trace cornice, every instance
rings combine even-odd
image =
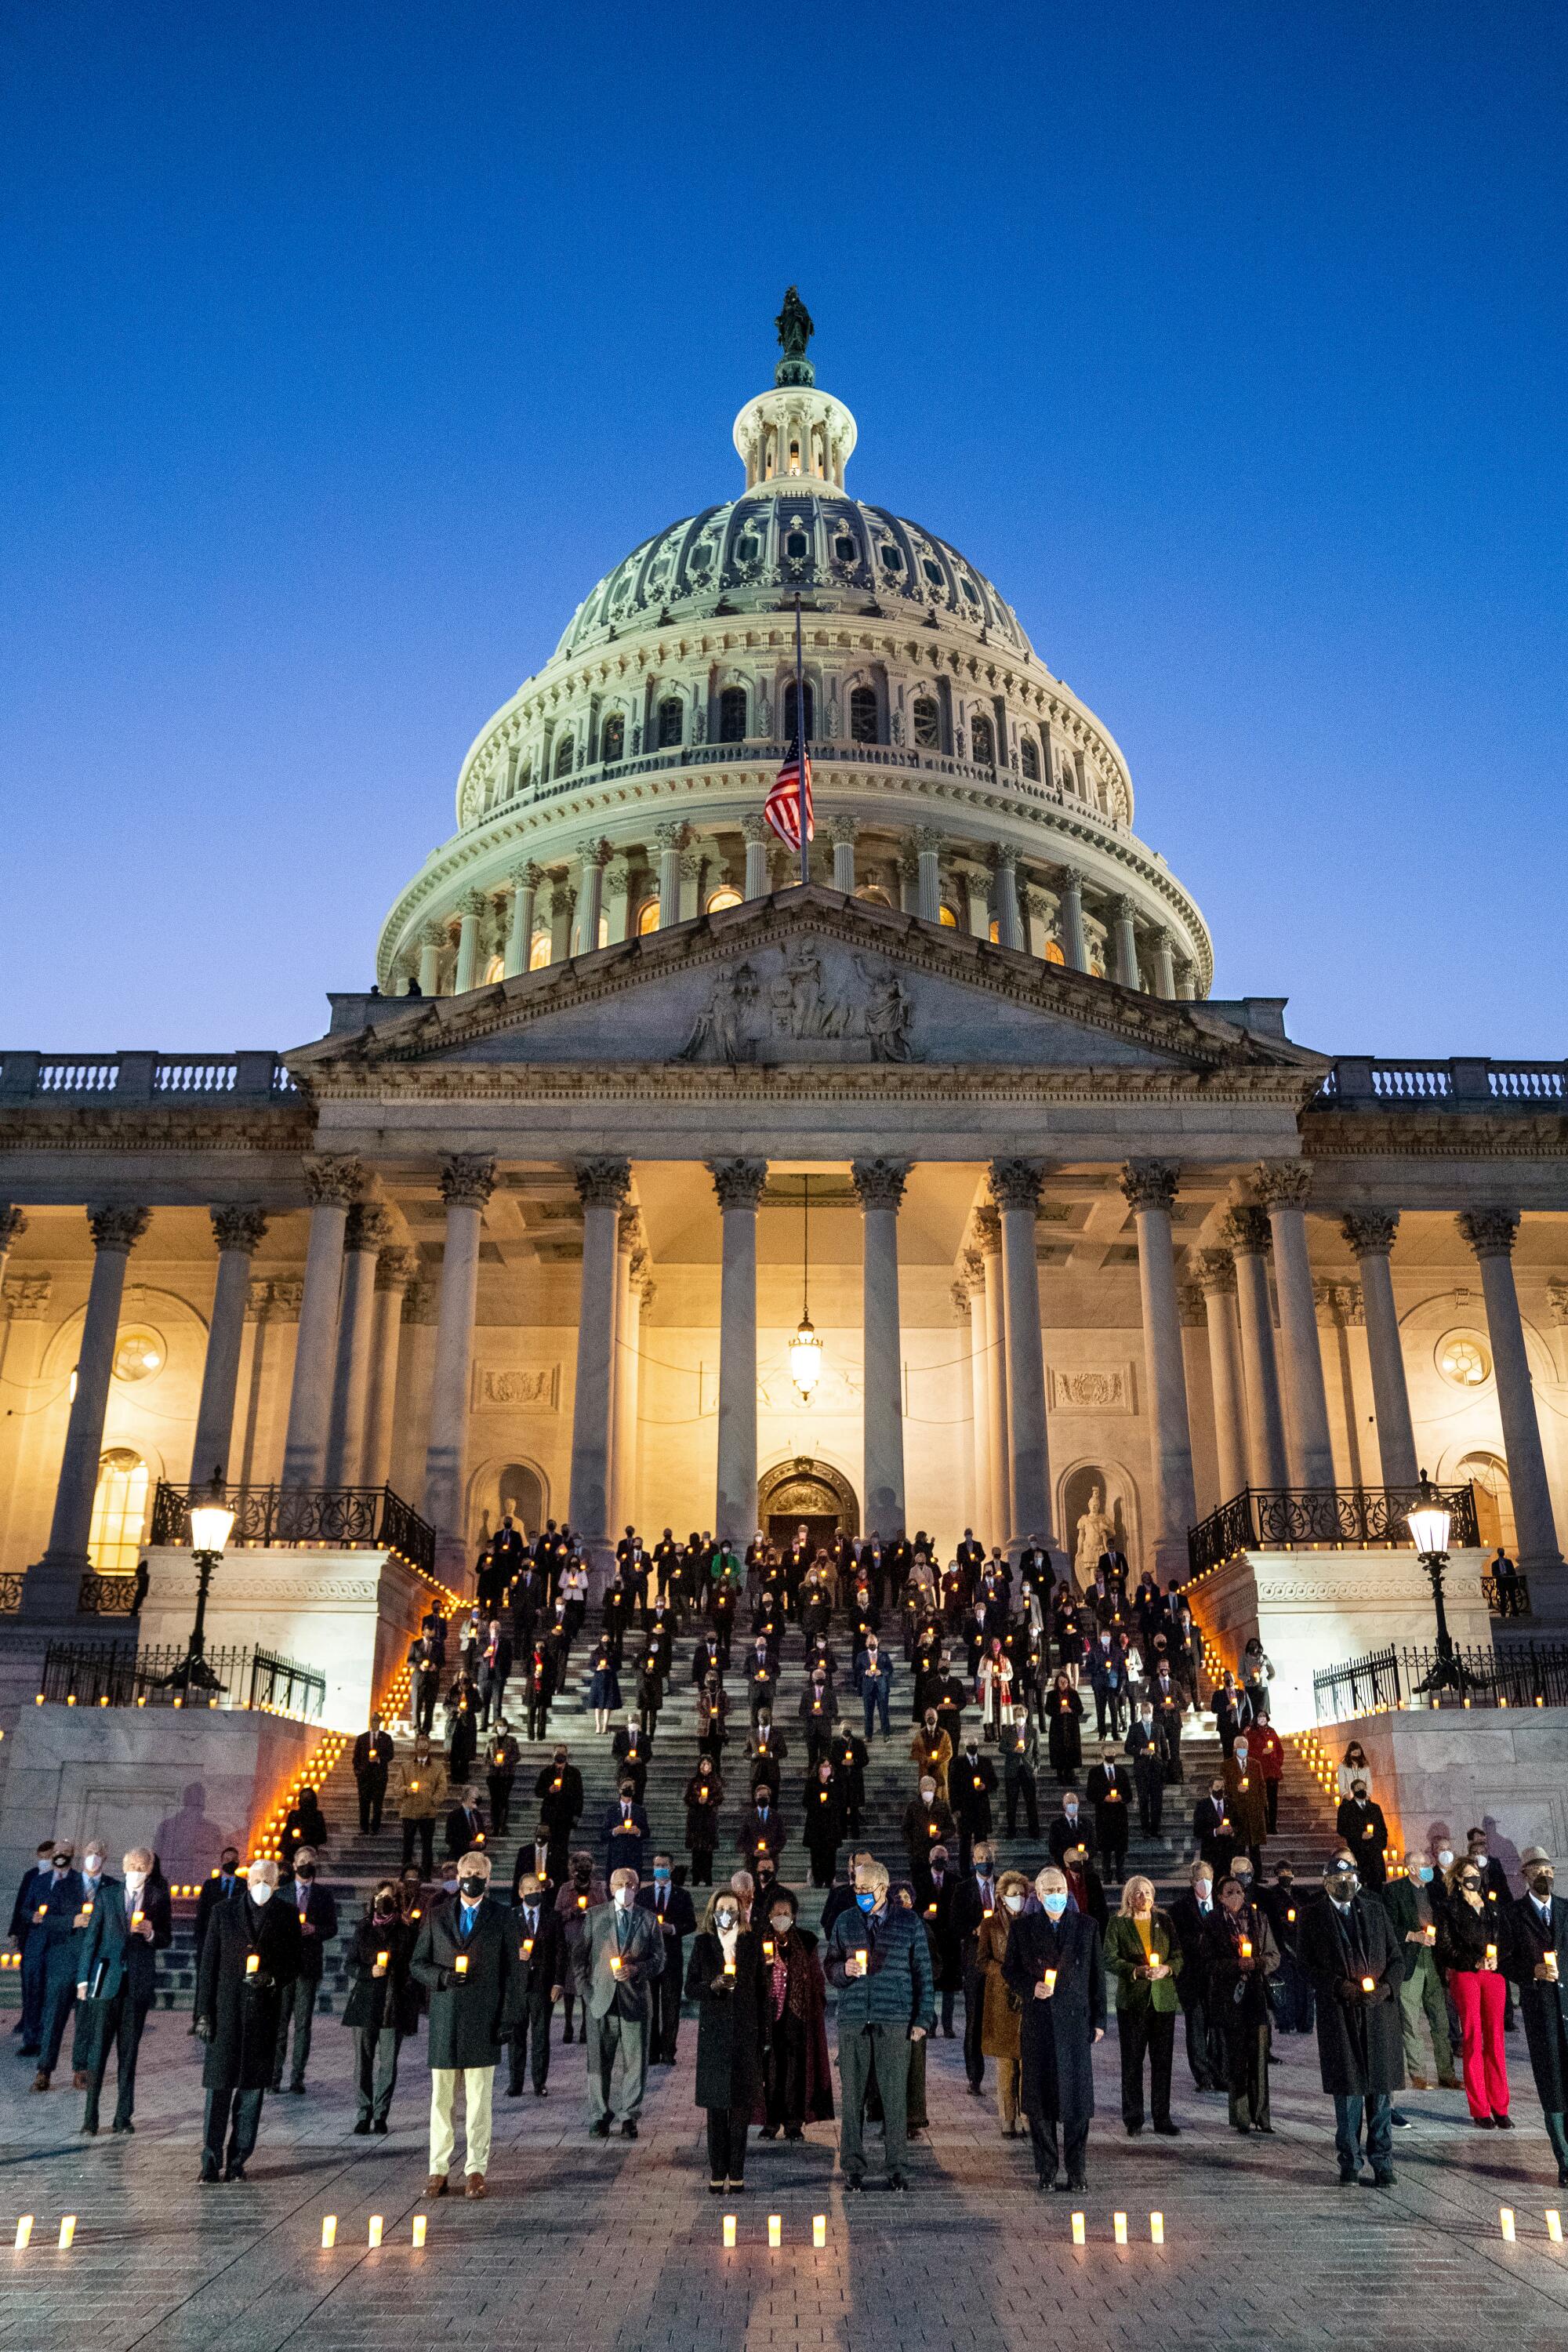
[[[1315,1160],[1397,1156],[1447,1160],[1551,1159],[1568,1156],[1568,1116],[1552,1113],[1467,1113],[1446,1108],[1440,1112],[1304,1110],[1299,1124],[1305,1146]]]
[[[315,1139],[314,1114],[309,1103],[291,1102],[269,1112],[258,1108],[227,1113],[208,1108],[199,1111],[117,1110],[85,1106],[72,1108],[8,1109],[0,1113],[0,1150],[53,1150],[124,1152],[251,1150],[274,1153],[312,1150]]]
[[[321,1066],[313,1079],[320,1101],[325,1103],[409,1103],[548,1104],[552,1102],[732,1104],[744,1102],[895,1100],[910,1104],[956,1103],[971,1107],[1067,1102],[1109,1108],[1131,1103],[1247,1105],[1292,1108],[1300,1096],[1300,1074],[1265,1069],[1224,1072],[1128,1070],[1090,1065],[1047,1069],[945,1065],[761,1066],[492,1064],[447,1062]]]

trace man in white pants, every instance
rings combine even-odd
[[[455,2104],[460,2078],[465,2102],[467,2197],[484,2198],[491,2140],[491,2108],[495,2069],[513,2023],[520,1978],[507,1908],[488,1893],[492,1865],[489,1854],[476,1849],[461,1857],[456,1897],[426,1917],[410,1967],[430,1998],[427,2050],[432,2083],[428,2197],[446,2196],[456,2147]]]

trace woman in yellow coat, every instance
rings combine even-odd
[[[1005,1871],[997,1879],[995,1907],[990,1916],[982,1918],[976,1932],[975,1966],[983,1979],[982,2053],[995,2062],[997,2109],[1003,2137],[1025,2137],[1026,2126],[1019,2121],[1020,2054],[1020,2008],[1003,1975],[1003,1964],[1013,1923],[1022,1911],[1030,1890],[1027,1878],[1017,1871]]]

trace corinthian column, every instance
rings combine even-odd
[[[627,1454],[628,1381],[633,1264],[639,1245],[640,1218],[636,1208],[622,1209],[618,1218],[614,1339],[612,1370],[609,1525],[617,1538],[621,1524],[629,1517]]]
[[[219,1255],[191,1462],[191,1482],[210,1481],[219,1469],[231,1465],[231,1447],[252,1257],[268,1227],[265,1213],[257,1205],[215,1207],[208,1211]]]
[[[572,1528],[593,1559],[597,1582],[610,1559],[610,1467],[618,1217],[630,1191],[630,1162],[616,1156],[579,1161],[574,1173],[583,1210],[584,1237],[568,1510]]]
[[[404,1309],[408,1287],[417,1269],[417,1256],[411,1248],[394,1246],[382,1248],[376,1258],[370,1382],[365,1404],[363,1445],[357,1474],[360,1483],[372,1487],[384,1486],[390,1478]]]
[[[1140,974],[1136,945],[1133,900],[1121,895],[1113,900],[1113,978],[1119,985],[1133,990],[1140,988]]]
[[[589,844],[581,854],[578,869],[579,896],[576,917],[578,953],[590,953],[598,948],[604,872],[613,854],[612,845],[605,837]]]
[[[984,1533],[988,1544],[1005,1543],[1011,1518],[1010,1448],[1006,1335],[1006,1298],[1003,1269],[1001,1217],[995,1207],[983,1207],[975,1213],[984,1286],[984,1339],[988,1405],[989,1525]]]
[[[2,1296],[5,1269],[12,1246],[27,1229],[27,1219],[20,1208],[0,1204],[0,1296]]]
[[[1155,1565],[1160,1577],[1184,1576],[1187,1566],[1187,1534],[1197,1519],[1180,1309],[1173,1265],[1171,1220],[1178,1171],[1174,1163],[1148,1160],[1127,1162],[1120,1183],[1136,1219],[1146,1367],[1151,1400],[1155,1498]]]
[[[1390,1256],[1399,1222],[1398,1212],[1363,1211],[1342,1218],[1342,1234],[1356,1257],[1362,1284],[1382,1483],[1385,1486],[1414,1486],[1418,1469],[1398,1318],[1392,1284]]]
[[[1286,1371],[1285,1389],[1287,1447],[1292,1486],[1310,1489],[1334,1486],[1334,1470],[1304,1210],[1312,1180],[1310,1164],[1300,1160],[1261,1163],[1256,1179],[1271,1226]]]
[[[1270,1242],[1269,1222],[1263,1209],[1246,1204],[1231,1211],[1221,1223],[1221,1239],[1232,1253],[1237,1276],[1238,1316],[1246,1392],[1249,1485],[1259,1489],[1284,1489],[1289,1482],[1267,1263]]]
[[[513,888],[504,964],[504,977],[513,977],[529,969],[537,892],[544,877],[542,869],[531,860],[512,870],[511,878]]]
[[[756,1300],[756,1219],[768,1172],[766,1160],[741,1158],[707,1162],[721,1210],[722,1244],[716,1503],[713,1533],[743,1548],[757,1520]]]
[[[1087,937],[1085,932],[1082,893],[1084,877],[1080,870],[1068,867],[1062,875],[1058,905],[1062,945],[1067,964],[1077,971],[1087,972],[1089,968]]]
[[[78,1345],[75,1399],[71,1402],[47,1547],[42,1559],[27,1570],[22,1605],[24,1617],[63,1619],[77,1614],[79,1578],[89,1567],[88,1548],[129,1252],[147,1231],[151,1214],[145,1207],[104,1205],[87,1212],[95,1254],[84,1322]]]
[[[1035,1229],[1044,1171],[1039,1164],[1021,1158],[992,1160],[988,1180],[1001,1216],[1003,1279],[1005,1296],[1006,1381],[1009,1408],[1009,1549],[1015,1555],[1037,1538],[1047,1544],[1052,1531],[1044,1360]]]
[[[482,928],[489,911],[489,901],[483,891],[474,888],[465,893],[460,902],[460,925],[454,992],[459,994],[469,992],[478,984],[479,961],[482,946]]]
[[[742,893],[744,898],[752,899],[769,894],[769,832],[764,820],[760,815],[749,814],[742,818],[741,827],[744,844],[744,868]]]
[[[1457,1219],[1459,1233],[1475,1255],[1481,1276],[1519,1549],[1519,1564],[1525,1570],[1559,1568],[1562,1563],[1511,1261],[1520,1220],[1517,1213],[1506,1210],[1477,1210],[1461,1213]]]
[[[900,1307],[899,1291],[898,1215],[909,1171],[908,1162],[883,1159],[853,1161],[851,1172],[863,1213],[864,1478],[866,1529],[887,1539],[904,1531],[905,1507]]]
[[[857,820],[852,816],[840,814],[829,818],[826,829],[832,849],[832,887],[847,895],[852,895],[856,886],[856,845],[858,830]]]
[[[365,1180],[361,1161],[353,1156],[325,1156],[306,1160],[304,1175],[312,1205],[282,1471],[282,1484],[294,1488],[322,1486],[331,1418],[345,1232],[349,1210],[360,1198]]]
[[[430,1402],[423,1510],[437,1533],[437,1572],[460,1590],[468,1563],[464,1484],[479,1257],[483,1212],[496,1182],[493,1155],[464,1153],[448,1156],[441,1162],[440,1181],[447,1212]]]
[[[1240,1339],[1236,1306],[1237,1281],[1236,1262],[1226,1248],[1209,1248],[1197,1252],[1190,1263],[1202,1287],[1205,1311],[1215,1428],[1220,1503],[1240,1495],[1248,1483],[1247,1409]]]
[[[1005,844],[997,847],[994,854],[998,943],[1005,948],[1022,949],[1026,944],[1017,886],[1017,850]]]
[[[918,863],[918,903],[916,910],[920,919],[932,924],[940,922],[942,898],[940,858],[943,837],[940,831],[931,825],[918,827],[913,836]]]
[[[330,1486],[359,1485],[371,1368],[378,1251],[392,1239],[392,1223],[385,1209],[376,1203],[358,1202],[349,1211],[344,1235],[344,1266],[340,1307],[336,1372],[323,1481]]]
[[[991,1404],[985,1333],[985,1282],[984,1260],[977,1250],[965,1251],[963,1260],[963,1286],[968,1305],[972,1423],[973,1433],[973,1485],[971,1522],[978,1536],[989,1545],[994,1520],[990,1420]]]
[[[668,821],[654,826],[654,837],[658,851],[659,884],[659,929],[671,928],[680,919],[680,873],[681,853],[687,840],[689,829],[683,821]]]

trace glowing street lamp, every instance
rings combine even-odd
[[[1435,1608],[1436,1662],[1432,1671],[1416,1688],[1433,1700],[1440,1690],[1449,1689],[1463,1696],[1474,1681],[1456,1653],[1447,1622],[1443,1578],[1447,1562],[1452,1517],[1423,1468],[1417,1502],[1405,1517],[1416,1554],[1430,1580]]]
[[[206,1489],[194,1497],[188,1510],[194,1563],[197,1572],[197,1599],[195,1618],[186,1655],[165,1679],[164,1687],[184,1691],[195,1687],[216,1695],[224,1685],[205,1659],[205,1617],[212,1577],[231,1536],[236,1513],[227,1502],[222,1470],[218,1465]]]

